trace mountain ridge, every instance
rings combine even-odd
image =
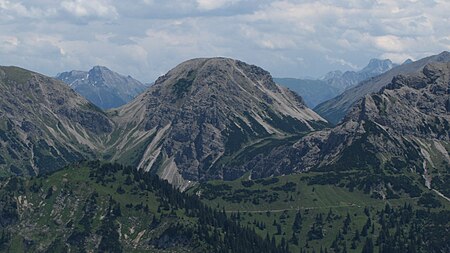
[[[305,100],[308,106],[312,108],[316,107],[319,104],[337,96],[346,90],[356,85],[360,82],[383,73],[397,65],[392,63],[389,59],[382,60],[378,59],[371,59],[365,67],[357,71],[347,71],[343,72],[339,70],[329,72],[322,77],[317,79],[309,78],[274,78],[274,81],[289,88],[301,95]]]
[[[247,162],[247,171],[254,167],[273,168],[272,172],[279,174],[313,170],[326,171],[346,171],[354,169],[363,170],[374,175],[407,174],[417,182],[421,182],[428,187],[441,191],[446,196],[450,195],[450,190],[444,185],[448,179],[450,140],[449,92],[450,62],[426,64],[420,71],[396,76],[377,93],[369,94],[365,96],[357,102],[343,120],[336,127],[318,131],[308,134],[293,144],[289,144],[273,149],[269,155],[256,157]],[[264,174],[259,176],[269,176],[272,174]]]
[[[125,76],[117,73],[103,66],[94,66],[88,71],[73,70],[71,71],[59,73],[56,78],[68,84],[72,88],[94,104],[103,109],[109,109],[118,107],[125,104],[144,91],[148,87],[130,76]]]
[[[403,73],[411,73],[419,70],[429,63],[434,62],[443,62],[450,61],[450,53],[446,51],[439,54],[427,57],[414,62],[409,62],[409,63],[400,65],[382,74],[367,80],[363,81],[356,86],[345,91],[340,95],[318,105],[314,108],[315,111],[331,123],[336,124],[342,119],[354,103],[364,95],[379,91],[382,87],[391,81],[394,76]]]

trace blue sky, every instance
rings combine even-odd
[[[335,0],[311,1],[229,0],[140,0],[130,1],[108,0],[68,0],[58,1],[50,0],[30,1],[0,0],[0,65],[16,65],[53,76],[59,72],[75,69],[86,70],[95,65],[103,65],[123,74],[129,74],[145,82],[151,82],[181,62],[190,58],[220,56],[235,58],[263,67],[278,77],[320,76],[334,69],[347,70],[362,68],[372,58],[389,58],[398,63],[410,58],[416,59],[450,49],[450,0],[380,0],[376,1],[366,0],[340,1]]]

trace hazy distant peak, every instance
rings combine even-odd
[[[412,60],[408,58],[408,59],[403,62],[402,65],[405,64],[409,64],[413,62],[413,60]]]
[[[441,52],[441,53],[437,55],[437,59],[435,59],[439,62],[442,62],[440,61],[445,62],[450,61],[450,52],[446,51],[445,51]]]
[[[93,66],[89,71],[79,71],[75,70],[61,73],[57,75],[57,78],[63,81],[73,88],[76,91],[102,109],[108,109],[120,106],[126,103],[145,90],[147,86],[146,86],[133,78],[129,75],[125,76],[115,72],[104,66]]]
[[[365,67],[360,71],[358,72],[365,72],[374,73],[374,72],[378,74],[382,73],[393,68],[394,65],[390,59],[371,59],[366,67]]]

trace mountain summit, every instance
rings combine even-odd
[[[77,92],[102,109],[116,108],[125,104],[144,91],[147,87],[143,84],[130,76],[123,76],[103,66],[96,66],[87,72],[75,70],[58,74],[56,78],[66,83]]]
[[[129,158],[128,150],[136,150],[131,163],[142,169],[154,171],[175,184],[184,184],[184,179],[197,181],[207,178],[235,178],[241,176],[245,171],[232,172],[220,166],[231,156],[247,146],[266,138],[281,138],[322,128],[328,123],[306,106],[301,98],[291,91],[276,84],[268,72],[258,67],[236,60],[225,58],[205,58],[186,61],[156,80],[154,85],[130,103],[112,112],[114,121],[119,125],[114,136],[124,136],[113,144],[111,154],[114,160],[122,161]]]

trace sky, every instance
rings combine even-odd
[[[450,49],[450,0],[352,0],[346,1],[330,0],[306,1],[236,0],[141,0],[130,1],[110,0],[25,0],[21,1],[0,0],[0,65],[15,65],[51,76],[73,69],[87,70],[96,65],[102,65],[122,74],[130,75],[144,82],[151,82],[181,62],[192,58],[222,56],[238,59],[264,68],[277,77],[319,77],[332,70],[353,70],[363,68],[371,58],[388,58],[399,64],[409,58],[415,60]]]

